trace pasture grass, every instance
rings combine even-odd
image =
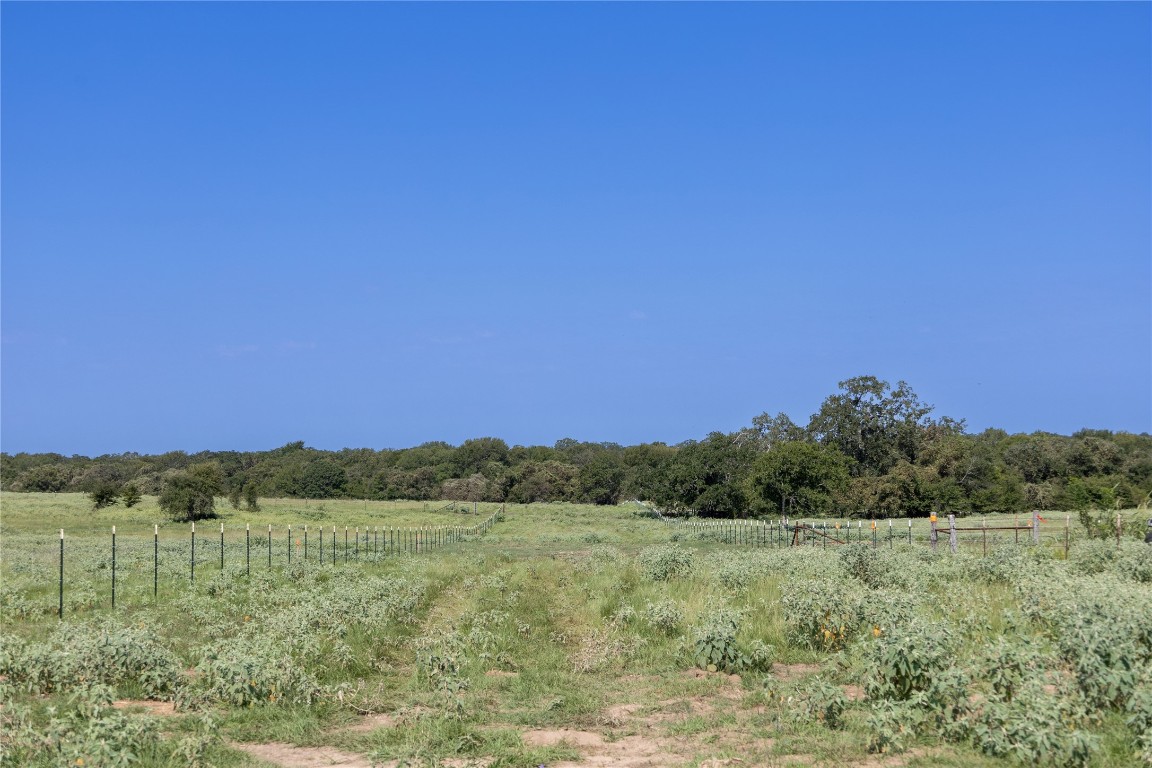
[[[712,533],[653,519],[642,506],[510,505],[493,529],[432,551],[345,560],[287,559],[288,541],[274,535],[273,568],[254,557],[250,573],[240,555],[243,538],[226,538],[224,569],[219,568],[219,521],[209,523],[195,581],[190,583],[183,526],[163,528],[159,595],[151,596],[153,499],[138,509],[113,508],[93,513],[79,495],[4,494],[0,526],[0,665],[4,670],[4,747],[12,764],[69,765],[83,752],[88,766],[130,764],[95,755],[86,735],[100,723],[116,724],[114,709],[87,709],[82,732],[60,719],[77,707],[76,694],[103,680],[123,699],[177,698],[177,714],[156,720],[154,739],[131,750],[143,766],[210,764],[226,768],[260,764],[235,744],[284,742],[302,747],[333,747],[386,764],[540,766],[592,757],[603,762],[648,758],[655,764],[837,765],[992,766],[1035,763],[1108,768],[1138,764],[1141,747],[1126,710],[1150,681],[1139,675],[1117,681],[1129,694],[1067,721],[1070,730],[1093,738],[1088,756],[1080,760],[1061,733],[1021,758],[924,726],[876,755],[874,713],[885,701],[861,693],[881,671],[873,655],[908,627],[948,628],[953,656],[977,702],[992,696],[980,659],[992,642],[1006,638],[1012,653],[1034,650],[1038,705],[1080,706],[1073,667],[1087,661],[1065,646],[1073,614],[1090,623],[1095,605],[1108,632],[1145,631],[1152,612],[1152,585],[1141,576],[1142,550],[1131,544],[1114,557],[1094,544],[1062,561],[1062,548],[996,545],[988,559],[970,550],[957,555],[896,541],[854,558],[838,547],[759,549],[728,544]],[[424,511],[421,503],[268,501],[259,513],[224,516],[226,537],[244,525],[345,525],[354,517],[375,525],[428,525],[480,519],[496,505],[480,505],[480,516]],[[732,641],[747,660],[740,669],[708,671],[697,660],[697,643],[726,616],[736,616]],[[808,599],[816,612],[858,611],[842,640],[805,631],[794,606]],[[56,619],[57,528],[68,529],[64,622]],[[154,694],[151,682],[97,658],[102,647],[110,659],[126,653],[131,670],[153,666],[172,686]],[[832,726],[815,716],[828,690],[845,692],[842,722]],[[109,529],[118,525],[118,607],[109,606]],[[1129,638],[1122,660],[1149,662],[1152,650]],[[663,576],[661,558],[689,565]],[[923,708],[941,706],[940,694],[926,691]],[[56,747],[28,748],[51,735]]]

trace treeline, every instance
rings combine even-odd
[[[1107,508],[1145,504],[1152,493],[1152,435],[1086,429],[1069,436],[1041,433],[1010,435],[998,428],[967,435],[963,421],[934,416],[904,381],[895,385],[866,376],[843,381],[803,426],[784,414],[762,414],[744,429],[674,445],[651,443],[629,446],[564,439],[551,446],[509,446],[500,438],[482,437],[454,446],[440,441],[398,450],[348,449],[324,452],[297,442],[269,451],[171,452],[153,456],[130,453],[92,458],[54,454],[0,454],[0,486],[6,491],[111,493],[115,489],[158,495],[195,486],[252,506],[258,497],[343,498],[529,502],[561,501],[612,504],[626,498],[653,502],[665,510],[710,516],[805,515],[889,516],[1059,509]]]

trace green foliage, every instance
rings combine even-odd
[[[1152,436],[1092,430],[1065,436],[1045,434],[1013,435],[994,429],[966,436],[961,422],[935,416],[905,382],[893,386],[872,376],[844,380],[803,429],[784,414],[756,416],[750,427],[672,446],[656,443],[629,446],[561,440],[554,446],[512,446],[493,436],[468,440],[457,447],[438,441],[400,450],[319,451],[297,441],[270,451],[171,452],[150,457],[132,453],[97,457],[0,453],[0,483],[5,491],[90,492],[100,484],[134,483],[142,494],[159,495],[178,472],[199,476],[214,496],[226,493],[235,508],[246,497],[252,510],[256,496],[305,498],[448,499],[523,503],[583,500],[608,505],[629,497],[652,502],[663,509],[719,517],[745,516],[754,510],[777,513],[782,501],[789,512],[815,514],[836,508],[885,517],[954,511],[979,513],[1033,509],[1104,509],[1137,505],[1152,497]],[[206,514],[182,497],[177,520]],[[844,468],[853,476],[845,484]]]
[[[699,667],[708,671],[733,673],[753,669],[764,669],[771,665],[770,649],[761,643],[747,649],[740,646],[736,639],[744,615],[743,611],[725,606],[719,606],[711,610],[701,618],[700,622],[692,631],[693,662]]]
[[[644,549],[639,554],[637,560],[639,568],[644,577],[652,581],[665,581],[686,575],[691,571],[694,559],[692,551],[675,543],[663,544]]]
[[[877,549],[867,542],[856,542],[839,547],[837,553],[844,571],[850,575],[858,579],[870,588],[877,588],[888,585],[890,578],[890,574]]]
[[[843,714],[849,705],[849,701],[842,687],[834,684],[817,675],[807,678],[798,685],[794,696],[788,700],[792,716],[802,722],[813,722],[832,729],[837,729],[843,726]]]
[[[987,645],[982,652],[979,666],[982,671],[983,681],[989,685],[995,697],[1006,702],[1011,702],[1017,691],[1028,682],[1039,679],[1048,661],[1035,645],[1027,639],[1011,640],[1000,636]]]
[[[901,701],[879,700],[870,702],[866,724],[866,728],[869,735],[867,748],[870,753],[899,753],[907,750],[924,722],[925,713],[912,703]]]
[[[641,615],[646,623],[658,631],[667,635],[672,635],[678,631],[684,620],[684,614],[682,609],[676,601],[666,598],[656,602],[648,601]]]
[[[962,425],[949,420],[935,421],[928,417],[933,408],[921,402],[908,384],[902,381],[893,389],[888,383],[871,376],[861,376],[839,382],[841,393],[827,398],[809,423],[808,430],[822,445],[834,448],[852,460],[859,473],[880,475],[888,471],[901,459],[913,462],[917,459],[928,430],[962,431]]]
[[[163,645],[153,632],[142,627],[127,627],[111,623],[68,623],[62,624],[45,643],[23,643],[9,636],[3,638],[3,650],[0,654],[0,674],[7,676],[11,684],[33,693],[48,693],[56,691],[73,691],[94,684],[117,686],[130,685],[149,698],[170,698],[177,689],[181,669],[178,658]]]
[[[126,508],[131,508],[140,502],[142,498],[141,492],[138,486],[134,483],[128,483],[122,488],[120,496]]]
[[[1039,765],[1075,768],[1086,765],[1098,750],[1098,739],[1081,728],[1088,719],[1088,712],[1074,700],[1047,694],[1034,684],[1017,691],[1016,697],[1010,701],[993,697],[985,702],[971,724],[971,740],[974,746],[990,756],[1009,758],[1024,765]]]
[[[179,691],[177,702],[182,706],[194,707],[217,703],[236,706],[292,704],[310,704],[322,693],[322,687],[303,666],[295,662],[284,647],[265,637],[251,637],[242,639],[226,639],[203,649],[202,660],[195,668],[190,683]]]
[[[585,464],[578,471],[576,483],[580,501],[601,505],[613,505],[619,503],[626,474],[620,457],[612,453],[601,453]]]
[[[244,488],[244,496],[246,509],[249,511],[259,511],[260,508],[258,502],[259,497],[257,487],[253,484],[249,483]]]
[[[125,714],[111,706],[115,696],[111,687],[95,684],[78,689],[62,711],[56,707],[48,708],[49,719],[45,726],[33,726],[30,712],[4,696],[2,700],[6,732],[0,754],[0,764],[26,766],[83,766],[87,768],[125,768],[155,756],[159,738],[158,729],[151,719]]]
[[[663,465],[652,500],[665,507],[676,510],[690,510],[702,516],[732,518],[749,514],[745,486],[745,478],[755,456],[754,448],[729,435],[715,432],[702,441],[690,441],[680,445],[674,457]]]
[[[773,514],[786,510],[790,514],[821,516],[832,512],[837,494],[847,487],[849,480],[849,462],[838,450],[826,448],[809,442],[793,441],[781,443],[757,457],[746,480],[747,496],[758,512]]]
[[[862,607],[862,597],[858,591],[845,589],[841,583],[826,576],[808,581],[791,581],[785,584],[782,602],[783,615],[788,639],[798,646],[829,651],[844,648],[850,639],[858,632]]]
[[[172,521],[185,522],[217,517],[214,506],[214,496],[218,489],[218,484],[208,471],[189,471],[174,475],[168,481],[158,499],[158,505]]]
[[[939,693],[933,685],[941,671],[949,667],[958,647],[958,639],[946,624],[929,624],[919,619],[907,623],[878,634],[867,650],[864,683],[865,691],[869,698],[905,701],[920,693]]]
[[[122,489],[117,483],[109,481],[101,481],[95,485],[89,493],[94,509],[98,510],[110,506],[115,505],[120,499],[122,493]]]

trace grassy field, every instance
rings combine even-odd
[[[686,526],[652,518],[644,506],[509,505],[490,530],[451,537],[421,553],[363,548],[344,562],[343,528],[470,527],[498,510],[494,504],[465,515],[422,503],[262,501],[260,512],[233,512],[198,525],[196,578],[189,580],[190,525],[162,525],[156,597],[152,592],[154,498],[136,508],[93,511],[80,495],[5,494],[0,501],[0,673],[4,678],[0,761],[5,765],[402,766],[884,765],[937,766],[1049,765],[1132,766],[1152,761],[1152,549],[1135,540],[1089,542],[1072,519],[1069,558],[1063,556],[1064,517],[1049,514],[1040,548],[999,537],[987,555],[969,545],[956,555],[924,545],[927,521],[915,521],[913,546],[879,528],[875,549],[865,521],[864,541],[843,546],[756,546],[740,525]],[[303,527],[337,526],[337,559],[302,558],[296,535]],[[67,529],[65,620],[56,618],[60,527]],[[117,608],[110,608],[110,529],[117,524]],[[244,524],[252,525],[253,558],[244,552]],[[268,524],[274,527],[272,568],[266,561]],[[219,523],[225,526],[224,568],[219,561]]]

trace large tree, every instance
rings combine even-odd
[[[178,472],[169,478],[158,498],[159,507],[175,522],[184,522],[215,517],[214,496],[221,491],[218,477],[208,468],[203,465],[197,465],[184,472]]]
[[[736,435],[714,432],[701,442],[691,441],[681,444],[675,456],[661,467],[659,479],[654,488],[653,501],[672,510],[693,512],[702,516],[719,517],[747,517],[749,512],[743,482],[755,456],[755,449],[739,440]]]
[[[900,381],[894,389],[886,382],[872,376],[861,376],[839,382],[840,392],[827,398],[809,422],[808,431],[822,445],[835,448],[854,462],[852,469],[854,474],[882,475],[902,460],[915,463],[920,449],[931,431],[963,432],[963,423],[945,418],[937,421],[929,417],[933,407],[920,401],[907,382]]]
[[[832,512],[838,496],[847,486],[849,479],[849,462],[838,450],[802,441],[782,442],[756,458],[746,481],[747,494],[756,511],[770,514],[783,512],[789,514],[822,515]]]

